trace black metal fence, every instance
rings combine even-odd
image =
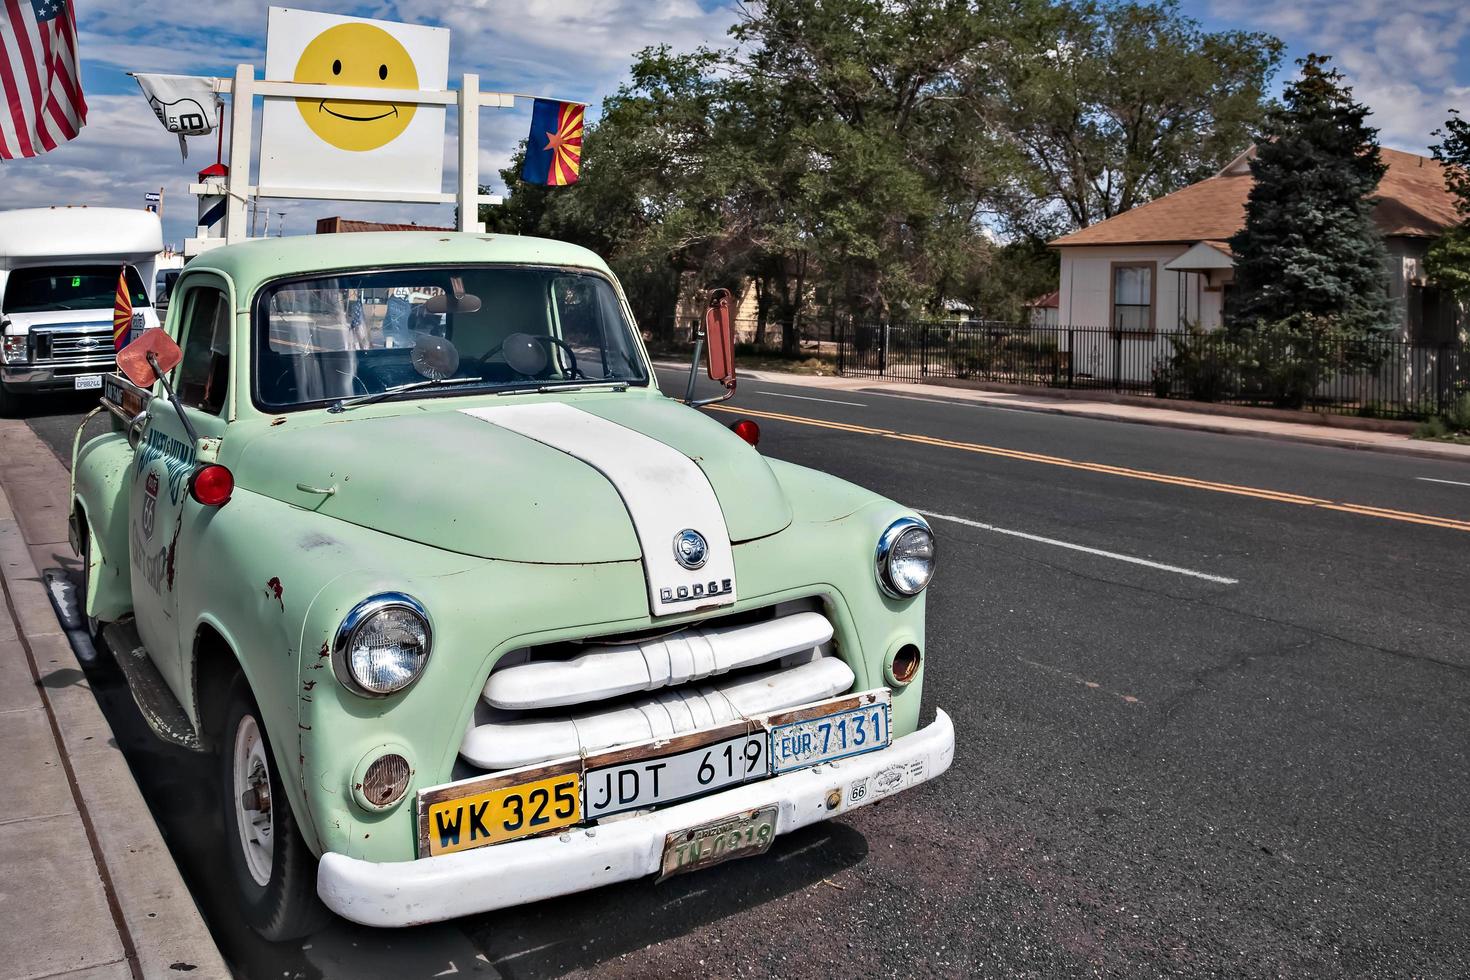
[[[985,322],[960,324],[917,322],[846,326],[836,341],[839,374],[918,382],[941,378],[1077,389],[1093,389],[1222,403],[1282,407],[1394,419],[1421,419],[1445,411],[1470,390],[1470,346],[1460,343],[1427,345],[1397,340],[1350,340],[1273,336],[1233,336],[1223,331],[1183,333],[1120,333],[1105,328]]]

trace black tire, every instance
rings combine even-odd
[[[231,687],[218,740],[219,790],[225,837],[225,849],[243,916],[250,926],[267,941],[278,942],[302,938],[320,929],[330,920],[330,914],[317,897],[315,887],[317,863],[303,841],[275,764],[263,720],[243,676],[238,676]],[[254,726],[263,749],[269,792],[267,805],[270,824],[268,881],[260,883],[265,847],[257,842],[247,845],[247,833],[241,829],[241,795],[255,791],[251,784],[236,785],[237,740],[248,723]]]
[[[80,517],[83,521],[82,569],[83,575],[81,591],[77,602],[78,612],[82,620],[83,626],[92,642],[94,650],[100,658],[103,654],[105,644],[102,637],[102,629],[106,625],[95,617],[88,614],[86,608],[87,597],[91,589],[93,537],[85,528],[85,519]]]

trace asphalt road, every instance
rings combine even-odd
[[[1470,973],[1470,642],[1470,467],[1387,455],[936,402],[928,389],[903,397],[744,381],[733,404],[760,422],[765,454],[829,471],[933,514],[942,567],[929,593],[927,703],[953,715],[960,738],[954,767],[939,782],[778,842],[771,855],[652,885],[645,881],[429,928],[387,933],[338,925],[298,947],[267,948],[231,925],[228,898],[214,876],[219,838],[198,763],[151,740],[117,686],[97,685],[177,857],[224,949],[243,977],[437,976],[478,971],[512,977],[773,976],[1464,976]],[[77,405],[59,402],[31,425],[68,458]]]

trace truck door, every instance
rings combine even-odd
[[[135,451],[132,492],[130,496],[130,549],[136,625],[140,636],[159,670],[182,703],[188,703],[188,686],[180,654],[192,649],[193,617],[180,618],[179,586],[198,559],[193,549],[196,524],[206,510],[189,496],[189,483],[197,463],[197,450],[159,384],[156,389]],[[232,309],[225,283],[211,275],[196,275],[185,280],[171,328],[182,349],[182,359],[170,379],[200,439],[223,437],[227,420]]]

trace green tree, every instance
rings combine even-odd
[[[1383,240],[1372,221],[1372,194],[1384,172],[1375,129],[1366,124],[1370,109],[1353,101],[1340,73],[1328,67],[1329,58],[1312,54],[1301,60],[1301,76],[1285,87],[1282,104],[1271,110],[1256,142],[1256,154],[1250,165],[1255,181],[1248,200],[1245,226],[1229,242],[1237,257],[1230,323],[1235,330],[1284,321],[1327,324],[1351,337],[1378,337],[1392,328]]]
[[[1457,212],[1462,223],[1449,230],[1431,245],[1427,258],[1427,269],[1433,280],[1451,291],[1463,303],[1470,303],[1470,124],[1455,110],[1450,110],[1450,114],[1443,127],[1433,133],[1441,141],[1431,147],[1434,158],[1444,166],[1446,186],[1455,199]]]
[[[999,207],[1013,229],[1044,237],[1096,223],[1213,174],[1240,152],[1263,119],[1265,90],[1280,63],[1281,43],[1269,35],[1247,32],[1206,32],[1171,0],[1160,4],[1091,2],[1032,5],[1011,21],[1009,36],[974,51],[964,83],[966,97],[960,105],[982,123],[1011,179]]]

